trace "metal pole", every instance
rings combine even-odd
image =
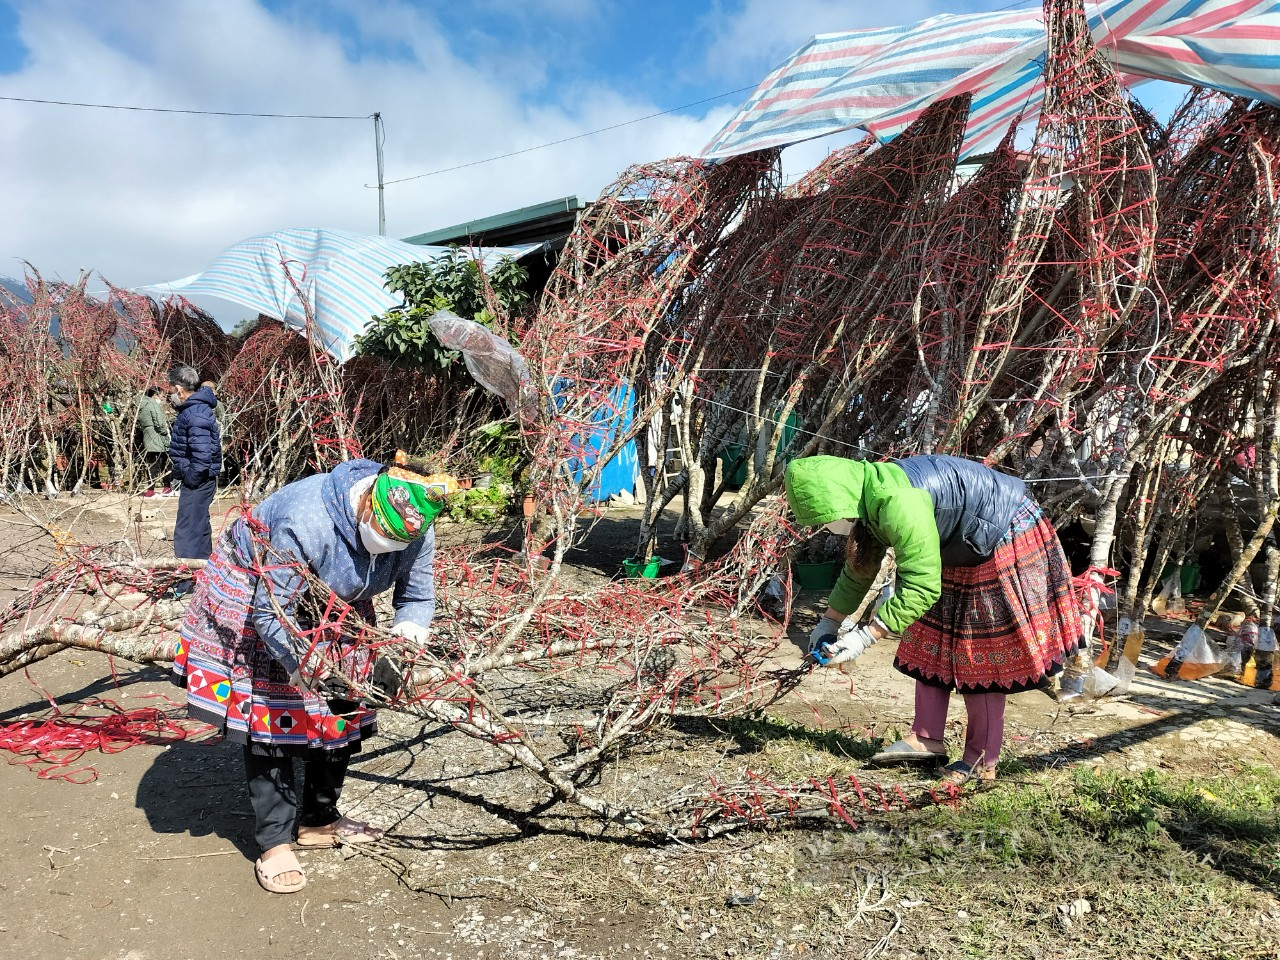
[[[384,188],[384,155],[383,151],[384,133],[380,111],[373,114],[377,163],[378,195],[378,212],[379,236],[386,236]]]

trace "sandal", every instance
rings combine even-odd
[[[978,781],[984,783],[993,782],[996,778],[995,767],[976,767],[961,759],[939,768],[938,773],[942,782],[959,786],[971,781]]]
[[[255,861],[255,873],[258,883],[266,891],[277,894],[290,894],[298,892],[306,886],[307,880],[300,863],[295,854],[290,850],[284,850],[264,862],[261,858]],[[301,879],[293,883],[283,883],[277,879],[288,872],[295,872],[301,875]]]
[[[383,837],[384,831],[365,822],[357,821],[343,816],[332,824],[325,827],[313,828],[300,828],[297,843],[298,847],[311,848],[329,848],[347,844],[362,844],[375,842]]]
[[[889,765],[909,763],[937,763],[946,759],[946,751],[931,751],[917,748],[904,740],[899,740],[890,746],[878,752],[871,757],[868,762],[874,765]]]

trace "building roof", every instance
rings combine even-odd
[[[571,232],[579,213],[586,206],[575,195],[554,200],[404,238],[405,242],[416,245],[451,245],[514,246],[560,240]]]

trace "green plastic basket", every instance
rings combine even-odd
[[[646,579],[656,579],[660,568],[660,558],[654,557],[646,561],[633,558],[628,558],[622,562],[624,576],[629,579],[641,578]]]

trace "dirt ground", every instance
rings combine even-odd
[[[1022,891],[1035,864],[974,859],[1010,899],[951,900],[960,888],[918,875],[965,869],[963,856],[921,856],[919,869],[903,867],[902,846],[914,836],[912,822],[879,821],[868,831],[778,829],[696,844],[647,845],[609,834],[577,811],[547,810],[535,786],[473,739],[384,713],[381,732],[354,761],[343,804],[349,814],[389,829],[387,839],[370,850],[299,851],[310,883],[289,898],[265,894],[254,881],[252,827],[238,748],[200,734],[82,758],[86,784],[43,778],[22,765],[0,766],[0,957],[225,960],[229,957],[511,958],[568,958],[862,956],[884,941],[884,956],[1111,956],[1088,923],[1103,923],[1105,880],[1062,878]],[[1143,670],[1125,699],[1063,705],[1038,692],[1011,699],[1003,782],[974,809],[1016,810],[1058,779],[1090,767],[1136,779],[1149,770],[1172,777],[1232,778],[1244,769],[1274,770],[1280,723],[1270,695],[1218,679],[1171,685]],[[839,755],[839,743],[864,744],[906,728],[912,708],[912,683],[891,669],[892,643],[874,647],[846,674],[822,670],[767,714],[773,739],[753,756],[739,739],[656,735],[649,756],[612,774],[643,779],[651,761],[695,784],[761,763],[797,776],[860,768],[858,756]],[[180,717],[181,694],[161,671],[70,651],[0,681],[0,726],[100,697],[126,709],[159,706]],[[1165,950],[1170,955],[1274,956],[1280,944],[1280,909],[1272,879],[1214,877],[1222,899],[1222,952]],[[83,542],[130,537],[147,553],[164,555],[175,502],[150,502],[135,520],[140,501],[96,495],[58,506],[61,525]],[[0,602],[8,602],[54,553],[49,540],[7,508],[0,515]],[[583,578],[613,576],[631,547],[638,512],[610,510],[575,561]],[[1175,887],[1174,867],[1145,874],[1139,853],[1116,861],[1137,872],[1127,890]],[[1168,651],[1180,625],[1152,622],[1146,652],[1151,661]],[[803,594],[792,631],[798,641],[807,631],[822,596]],[[850,917],[831,901],[851,896],[863,905]],[[963,712],[957,706],[950,725],[959,741]],[[1026,914],[1013,935],[1000,924]],[[220,521],[233,504],[219,500],[214,511]],[[1130,955],[1156,955],[1139,941]],[[471,531],[468,536],[501,536],[503,530]],[[1016,835],[1016,814],[1002,829]]]

